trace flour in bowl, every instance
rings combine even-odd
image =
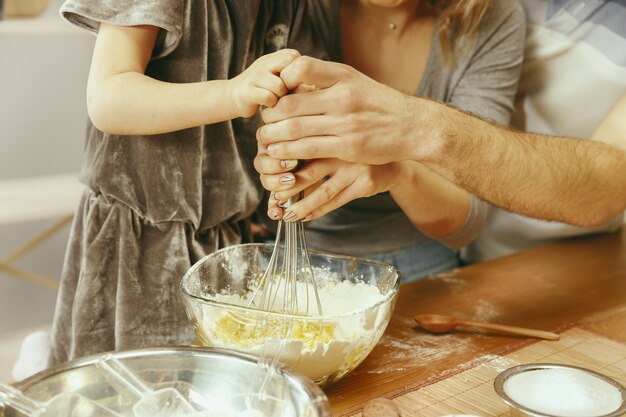
[[[323,313],[322,317],[298,315],[289,316],[267,313],[250,309],[229,308],[225,306],[203,305],[203,320],[199,325],[203,333],[203,339],[213,346],[238,350],[257,355],[271,355],[280,348],[280,361],[303,373],[315,381],[322,382],[339,378],[357,366],[373,348],[387,325],[391,311],[391,299],[382,294],[378,287],[361,282],[335,281],[318,277],[319,273],[315,277],[325,283],[318,291]],[[214,301],[240,306],[247,306],[253,291],[244,296],[219,294],[211,297]],[[299,282],[296,287],[299,301],[306,300],[307,284]],[[282,303],[283,291],[277,291],[277,303]],[[306,307],[303,302],[299,302],[299,313],[303,314]],[[308,311],[317,311],[309,304]]]

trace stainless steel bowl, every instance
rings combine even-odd
[[[506,392],[505,387],[506,382],[511,378],[517,375],[527,372],[551,369],[567,369],[581,371],[586,373],[603,381],[616,388],[621,395],[621,406],[613,412],[599,416],[593,417],[618,417],[626,414],[626,388],[618,382],[600,373],[584,368],[569,365],[542,363],[535,363],[515,366],[500,373],[494,380],[494,388],[499,397],[509,406],[512,417],[562,417],[537,411],[517,402]]]
[[[119,359],[155,389],[170,387],[175,388],[194,406],[209,409],[223,409],[235,413],[241,412],[247,408],[246,397],[250,389],[254,389],[257,382],[255,378],[264,376],[267,370],[258,366],[255,357],[223,349],[178,347],[174,348],[154,348],[114,353],[113,356]],[[136,399],[121,395],[96,365],[103,355],[96,355],[79,359],[51,368],[18,383],[16,387],[35,400],[46,402],[58,394],[72,392],[79,393],[123,415],[128,415]],[[289,417],[330,417],[331,413],[327,398],[320,388],[305,377],[285,368],[280,368],[272,374],[266,391],[269,401],[263,401],[262,408],[257,408],[264,416]],[[5,416],[20,416],[21,414],[7,410]]]

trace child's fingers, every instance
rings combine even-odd
[[[276,103],[278,101],[278,97],[273,93],[267,89],[255,87],[250,90],[249,94],[249,98],[248,96],[250,102],[256,105],[260,105],[268,107],[273,107]]]
[[[289,89],[293,89],[303,83],[315,85],[321,88],[326,88],[344,80],[354,74],[354,70],[346,65],[322,60],[306,56],[303,56],[296,59],[281,71],[281,77]]]
[[[262,74],[260,78],[256,81],[256,87],[263,88],[271,92],[279,98],[285,96],[288,92],[288,91],[282,80],[278,76],[271,74]]]
[[[297,58],[300,57],[299,52],[293,49],[283,49],[263,56],[259,58],[256,62],[263,66],[267,70],[275,74],[280,74],[281,71],[290,64]]]

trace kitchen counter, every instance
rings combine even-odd
[[[475,367],[496,357],[502,357],[538,343],[537,339],[483,333],[469,329],[458,329],[449,334],[437,335],[423,331],[416,326],[413,317],[418,314],[445,314],[476,321],[486,321],[558,332],[575,332],[575,337],[584,341],[596,336],[618,343],[626,352],[626,230],[614,234],[572,239],[527,250],[514,255],[465,267],[402,286],[391,322],[379,344],[360,366],[341,381],[325,388],[335,416],[358,414],[366,401],[374,397],[400,398]],[[446,401],[445,397],[438,398],[431,393],[431,402]],[[405,410],[411,405],[406,400],[402,403]],[[549,345],[560,342],[541,342]]]

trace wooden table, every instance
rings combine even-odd
[[[457,331],[444,335],[429,334],[416,327],[413,318],[416,314],[429,313],[449,314],[468,319],[487,321],[559,332],[576,327],[626,344],[626,230],[614,234],[573,239],[527,250],[514,255],[458,269],[423,280],[402,286],[393,316],[385,334],[376,348],[358,368],[338,383],[324,388],[330,400],[334,416],[358,414],[367,400],[379,396],[394,398],[427,386],[476,365],[480,358],[512,352],[538,341],[531,339],[501,336],[468,331]]]

